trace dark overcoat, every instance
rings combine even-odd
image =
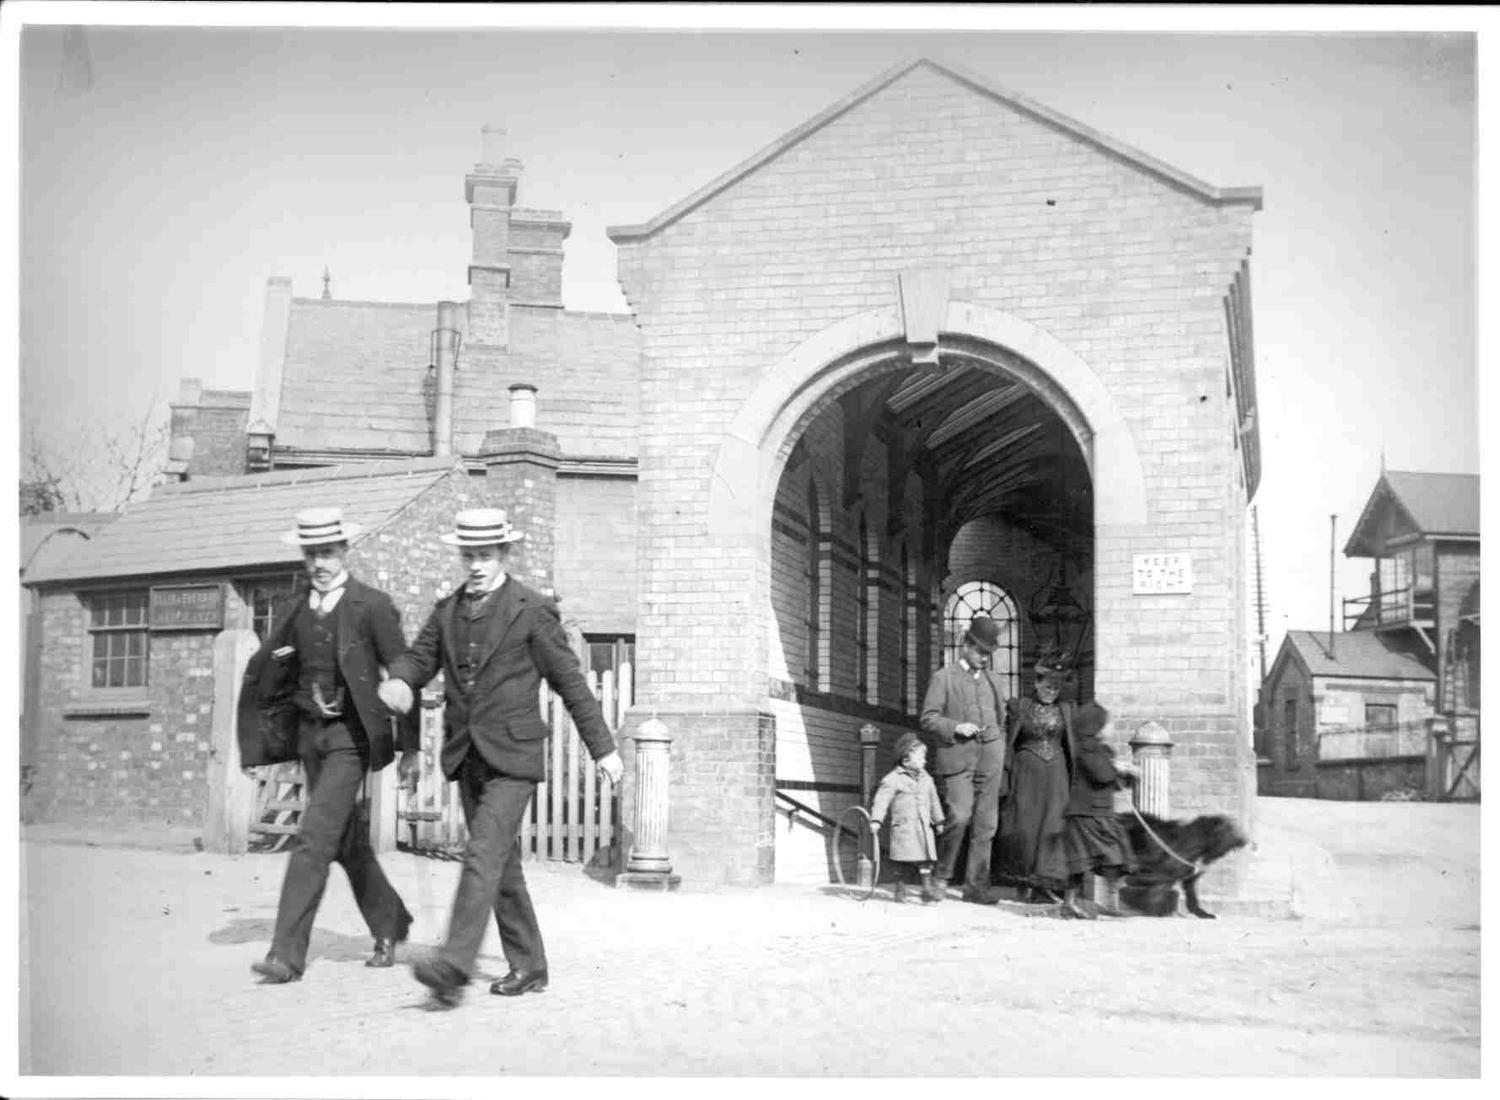
[[[368,768],[377,771],[391,763],[398,742],[402,751],[416,751],[420,744],[418,708],[405,716],[396,716],[378,697],[381,667],[389,667],[407,648],[398,612],[387,594],[350,577],[334,611],[339,670],[369,744]],[[298,759],[298,727],[302,713],[291,702],[300,676],[300,663],[292,641],[296,617],[309,611],[305,584],[277,604],[274,615],[275,627],[249,662],[243,676],[237,712],[237,730],[242,766],[269,765]]]
[[[480,756],[496,771],[507,776],[540,781],[545,778],[546,739],[550,729],[539,709],[539,689],[543,678],[562,699],[592,757],[597,760],[616,750],[614,739],[570,645],[553,601],[511,577],[490,597],[499,601],[490,617],[488,633],[479,651],[472,689],[462,684],[455,646],[455,619],[460,610],[462,587],[439,600],[411,648],[389,666],[390,675],[418,690],[442,671],[445,693],[443,771],[454,779],[466,753],[461,735],[467,732]]]

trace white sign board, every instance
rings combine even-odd
[[[1165,554],[1138,554],[1133,557],[1133,595],[1190,593],[1192,589],[1191,555],[1187,553],[1169,553]]]

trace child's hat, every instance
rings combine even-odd
[[[1081,737],[1093,737],[1098,735],[1110,721],[1110,715],[1107,709],[1094,702],[1090,702],[1080,707],[1077,713],[1074,724],[1075,732]]]
[[[895,743],[894,749],[895,759],[897,763],[903,762],[907,754],[911,749],[922,742],[916,733],[908,731],[902,734]]]

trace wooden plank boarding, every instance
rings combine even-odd
[[[552,796],[548,824],[548,858],[556,860],[564,859],[562,827],[566,775],[565,764],[565,747],[566,737],[561,719],[566,710],[560,697],[553,697],[551,701],[550,739],[552,752]]]

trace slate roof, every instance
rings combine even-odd
[[[1477,539],[1480,533],[1480,476],[1473,474],[1384,471],[1364,508],[1343,551],[1347,557],[1379,557],[1383,549],[1379,531],[1381,521],[1390,507],[1398,508],[1403,521],[1409,521],[1412,530],[1427,536],[1445,535]]]
[[[436,323],[436,304],[377,303],[314,299],[292,299],[275,436],[276,446],[297,450],[429,453],[432,445],[426,395],[431,335]],[[510,385],[523,381],[537,386],[537,427],[557,434],[562,453],[569,457],[636,457],[639,422],[638,387],[639,334],[631,315],[577,312],[513,305],[510,311],[510,348],[480,353],[465,342],[460,348],[454,393],[455,450],[473,454],[487,430],[509,426]]]
[[[39,515],[22,517],[20,525],[20,569],[24,577],[30,569],[44,567],[50,558],[66,553],[68,542],[91,538],[106,525],[118,517],[117,513],[78,512],[50,512]]]
[[[1377,631],[1352,631],[1335,634],[1332,641],[1333,657],[1328,656],[1330,638],[1327,632],[1291,630],[1287,632],[1286,641],[1302,659],[1312,676],[1433,681],[1436,674],[1411,652],[1399,648]]]
[[[290,529],[297,510],[337,502],[347,520],[364,525],[363,538],[392,518],[404,506],[458,468],[451,457],[425,459],[376,462],[244,476],[200,479],[157,488],[149,498],[135,505],[87,542],[81,542],[26,577],[25,583],[189,573],[300,562],[300,551],[279,541],[281,533]]]
[[[606,227],[606,234],[615,242],[648,237],[666,227],[728,188],[919,67],[930,68],[988,97],[1053,126],[1168,183],[1215,204],[1249,204],[1256,210],[1262,209],[1261,187],[1215,187],[1048,107],[976,74],[923,57],[896,65],[788,133],[646,223]]]

